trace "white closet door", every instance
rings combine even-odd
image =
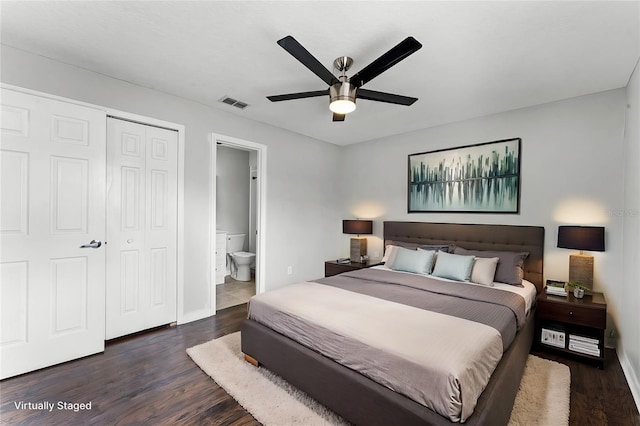
[[[176,321],[176,302],[177,282],[176,278],[177,242],[177,132],[116,119],[109,118],[107,125],[108,154],[107,263],[107,279],[106,338],[110,339]]]
[[[104,350],[104,317],[105,253],[104,246],[96,248],[80,248],[92,240],[105,240],[105,112],[94,109],[13,91],[2,88],[2,122],[0,164],[1,209],[0,278],[0,375],[1,379],[99,352]]]

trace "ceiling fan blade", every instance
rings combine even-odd
[[[369,90],[365,89],[357,89],[357,98],[369,100],[389,103],[402,105],[409,106],[418,100],[418,98],[410,97],[382,92]]]
[[[325,88],[325,90],[294,93],[280,95],[266,96],[270,101],[275,102],[291,100],[321,96],[329,94],[329,90]]]
[[[279,43],[278,44],[320,78],[329,86],[334,85],[340,81],[324,66],[293,37],[289,35],[276,42]]]
[[[333,117],[332,121],[337,122],[341,122],[345,120],[345,118],[346,114],[343,114],[333,113]]]
[[[395,46],[354,75],[350,79],[351,83],[357,87],[360,87],[379,75],[396,64],[409,56],[421,48],[423,45],[412,37],[407,37],[407,38]]]

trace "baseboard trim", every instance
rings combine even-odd
[[[179,326],[180,325],[210,317],[211,316],[216,314],[214,312],[213,315],[209,309],[202,309],[197,311],[186,313],[184,313],[178,321]]]

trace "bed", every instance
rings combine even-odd
[[[290,314],[271,309],[268,300],[261,301],[259,296],[250,303],[250,315],[242,327],[242,351],[248,358],[255,360],[354,424],[444,425],[462,421],[466,424],[507,424],[533,338],[534,324],[534,307],[530,305],[516,322],[514,332],[504,331],[476,339],[479,343],[487,342],[488,351],[502,352],[493,365],[487,367],[487,382],[480,384],[479,396],[470,403],[460,404],[458,416],[450,407],[442,408],[451,391],[427,366],[425,371],[412,370],[414,365],[399,364],[396,370],[385,368],[397,361],[377,361],[377,342],[369,347],[353,346],[349,336],[325,336],[319,338],[308,335],[292,336],[282,324],[268,322],[270,318],[292,318]],[[477,254],[481,251],[528,253],[522,268],[523,278],[535,286],[534,294],[542,288],[544,228],[524,226],[428,223],[419,222],[384,222],[384,246],[403,246],[411,250],[417,247],[456,247],[463,254]],[[412,330],[440,313],[424,312],[425,307],[401,306],[414,304],[410,292],[407,300],[380,301],[377,294],[368,294],[386,286],[377,281],[392,280],[394,288],[403,285],[422,287],[422,281],[382,267],[380,271],[371,269],[288,287],[287,299],[293,299],[293,309],[299,308],[301,313],[315,311],[314,300],[337,293],[336,303],[351,306],[360,306],[363,299],[376,298],[371,305],[367,301],[363,315],[373,318],[395,318],[386,324],[379,321],[375,327],[390,327],[383,332],[390,336],[411,335]],[[369,329],[353,327],[359,314],[355,309],[341,310],[336,306],[337,315],[321,315],[320,319],[344,324],[365,343]],[[411,355],[418,353],[435,364],[446,361],[447,356],[437,353],[441,350],[439,345],[427,345],[430,349],[416,352],[415,348],[407,348]],[[442,333],[460,341],[468,340],[455,335],[467,326],[459,320],[447,325],[448,331]],[[399,378],[399,384],[387,382],[388,376],[402,376],[405,372],[415,379]],[[457,399],[468,398],[471,387],[462,387]],[[465,332],[475,334],[490,328],[480,325]],[[471,355],[462,358],[472,363],[483,357]],[[384,365],[384,371],[371,371],[377,362]],[[460,354],[473,353],[475,346],[467,346]],[[261,298],[276,298],[277,292],[268,292]],[[437,295],[446,286],[435,282]],[[426,389],[431,393],[421,400],[421,391]],[[350,350],[334,353],[344,345]],[[454,290],[466,285],[448,285]],[[312,327],[326,331],[324,325]],[[438,302],[432,302],[437,309],[442,303]],[[314,318],[304,319],[313,325]],[[409,385],[408,389],[396,387],[405,385]],[[486,292],[500,292],[491,288]]]

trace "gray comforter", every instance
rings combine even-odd
[[[504,352],[508,349],[516,333],[525,322],[525,301],[521,296],[489,287],[440,280],[434,278],[377,269],[362,269],[313,281],[320,283],[388,300],[485,324],[495,328],[502,336]]]
[[[493,289],[380,270],[366,269],[306,283],[297,284],[254,296],[249,303],[249,317],[302,344],[424,405],[453,421],[465,421],[473,412],[478,398],[524,317],[524,302],[520,296]]]

